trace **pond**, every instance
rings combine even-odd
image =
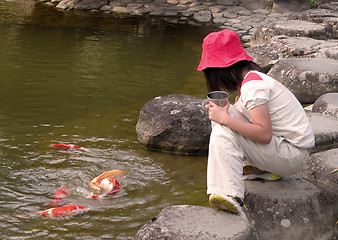
[[[173,94],[185,94],[202,97],[207,93],[203,75],[196,70],[200,56],[202,39],[211,29],[207,27],[171,23],[159,18],[117,18],[111,15],[75,12],[59,12],[52,8],[34,4],[33,0],[20,0],[12,1],[0,0],[0,157],[1,167],[0,182],[0,225],[2,237],[9,239],[132,239],[138,230],[167,206],[185,204],[208,206],[206,191],[206,156],[187,156],[149,151],[141,146],[137,138],[135,128],[140,110],[147,101],[155,97]],[[82,205],[91,209],[85,214],[69,219],[51,219],[23,215],[45,210],[55,193],[63,185],[70,191],[65,203]],[[112,169],[119,169],[129,172],[119,179],[122,191],[112,199],[96,200],[87,197],[92,191],[88,185],[91,179],[103,172]],[[65,143],[83,146],[90,151],[56,149],[49,145],[56,143]]]

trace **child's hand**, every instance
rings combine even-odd
[[[227,121],[228,120],[230,116],[229,117],[228,111],[230,104],[229,102],[223,107],[218,106],[217,104],[211,101],[209,101],[209,103],[205,106],[209,111],[209,119],[216,122],[221,124],[226,125]]]

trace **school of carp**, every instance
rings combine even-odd
[[[76,205],[65,205],[65,198],[68,196],[67,187],[62,187],[54,193],[53,199],[48,206],[46,210],[37,212],[32,214],[27,214],[23,216],[41,216],[51,218],[69,218],[86,212],[90,209],[84,206]],[[126,174],[126,172],[118,169],[112,169],[114,170],[107,171],[92,179],[89,184],[90,187],[100,192],[102,194],[90,194],[89,198],[96,200],[101,200],[106,198],[110,198],[120,192],[120,184],[115,178]],[[53,144],[49,146],[64,149],[74,149],[79,150],[90,151],[88,149],[78,146],[70,144]]]

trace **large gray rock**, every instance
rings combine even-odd
[[[282,35],[290,36],[295,37],[308,37],[316,39],[322,39],[324,40],[333,38],[333,30],[331,25],[322,23],[315,23],[306,21],[298,20],[292,20],[286,19],[288,20],[284,20],[278,21],[268,26],[263,26],[258,28],[256,32],[252,35],[250,43],[251,46],[255,46],[260,45],[269,41],[273,36]]]
[[[308,116],[315,135],[315,147],[313,148],[313,152],[317,152],[322,151],[329,149],[338,148],[338,123],[337,118],[330,116],[326,116],[322,114],[318,113],[307,113]]]
[[[317,99],[313,105],[312,110],[312,112],[322,113],[323,115],[336,117],[338,122],[338,93],[328,93],[321,96]]]
[[[211,239],[244,240],[250,240],[259,239],[259,238],[253,226],[248,221],[241,218],[239,216],[224,212],[218,211],[215,209],[199,206],[183,205],[178,206],[171,206],[163,209],[158,216],[141,228],[137,233],[135,237],[136,240],[162,239],[165,240],[175,240],[198,239],[202,240]]]
[[[270,41],[261,45],[246,49],[247,53],[254,58],[254,61],[260,65],[266,74],[271,68],[279,59],[288,58],[298,57],[307,58],[330,58],[338,61],[338,40],[319,40],[311,38],[305,37],[293,37],[281,35],[271,37]]]
[[[338,172],[333,171],[338,168],[338,148],[329,150],[320,152],[310,155],[308,162],[306,166],[298,175],[318,186],[336,195],[336,199],[338,199]]]
[[[168,96],[158,97],[147,102],[140,111],[139,119],[136,126],[136,131],[140,142],[147,148],[156,150],[195,154],[203,154],[207,153],[209,140],[211,129],[210,121],[208,118],[207,110],[201,106],[203,99],[192,96],[186,95],[173,94]]]
[[[338,92],[338,61],[332,59],[322,58],[294,58],[290,59],[280,59],[271,69],[268,74],[279,81],[293,92],[297,98],[302,103],[314,103],[317,98],[326,93],[334,92]]]
[[[281,240],[299,239],[306,240],[311,240],[315,239],[326,240],[336,239],[335,227],[338,208],[336,195],[331,194],[327,192],[323,192],[320,188],[305,180],[296,176],[283,177],[281,181],[245,181],[246,191],[245,201],[255,226],[261,239],[264,240],[276,239]]]

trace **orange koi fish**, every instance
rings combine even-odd
[[[98,188],[105,190],[105,193],[104,193],[100,195],[92,195],[92,198],[95,199],[100,199],[114,196],[116,194],[120,191],[120,185],[118,181],[116,179],[112,178],[106,178],[102,180],[95,183]]]
[[[48,206],[47,208],[54,208],[60,206],[64,204],[64,198],[68,195],[67,190],[67,188],[65,187],[60,188],[62,189],[57,190],[54,194],[53,198],[51,202]]]
[[[89,150],[83,147],[71,144],[52,144],[51,146],[64,149],[77,149],[86,151],[90,151]]]
[[[120,176],[128,172],[126,172],[121,170],[115,169],[113,170],[107,171],[98,176],[91,180],[90,185],[91,188],[101,191],[101,187],[96,183],[99,182],[106,178],[114,178]]]
[[[60,207],[47,209],[47,210],[35,213],[35,214],[40,215],[44,216],[42,217],[57,218],[64,218],[71,217],[77,215],[82,214],[88,211],[89,209],[83,206],[77,205],[67,205]]]

